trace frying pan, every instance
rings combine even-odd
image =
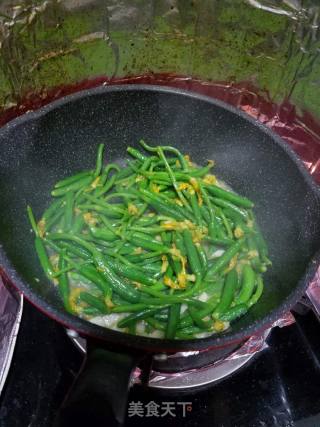
[[[1,193],[0,220],[0,263],[4,271],[3,276],[7,283],[12,283],[38,308],[64,325],[90,338],[88,356],[80,374],[63,407],[56,425],[91,425],[98,426],[123,421],[130,373],[139,360],[152,353],[213,348],[218,354],[226,348],[232,348],[252,334],[270,324],[293,307],[303,294],[319,263],[320,234],[319,191],[301,162],[284,142],[269,130],[243,113],[216,100],[181,90],[147,85],[125,85],[102,87],[68,96],[41,109],[14,120],[0,130],[0,189]],[[238,192],[254,201],[256,215],[269,247],[272,266],[265,276],[265,291],[260,301],[244,316],[223,333],[206,338],[187,340],[167,340],[135,336],[107,329],[90,323],[66,312],[54,286],[48,282],[39,265],[33,246],[33,239],[26,213],[26,205],[30,204],[38,217],[50,202],[50,189],[57,180],[83,169],[90,168],[94,165],[97,143],[106,143],[106,155],[109,161],[123,163],[128,145],[136,146],[140,138],[157,145],[173,145],[190,155],[195,162],[201,164],[208,158],[216,161],[215,174]]]

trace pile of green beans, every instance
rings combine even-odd
[[[99,144],[95,169],[80,172],[57,182],[51,193],[53,200],[37,222],[30,205],[27,211],[35,238],[35,249],[46,276],[57,286],[66,310],[86,319],[117,313],[122,315],[114,328],[133,334],[139,334],[138,327],[143,324],[145,336],[155,334],[170,339],[188,339],[226,330],[231,322],[243,315],[259,300],[264,288],[262,276],[269,264],[267,246],[254,217],[252,201],[224,188],[210,172],[214,164],[211,160],[204,168],[193,164],[188,156],[183,156],[176,148],[168,146],[150,146],[140,140],[143,151],[130,147],[126,150],[132,157],[123,168],[116,164],[103,165],[104,144]]]

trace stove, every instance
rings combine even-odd
[[[128,413],[126,426],[173,425],[235,427],[258,427],[316,426],[320,426],[320,321],[311,309],[304,307],[296,317],[296,322],[282,328],[276,327],[266,332],[261,347],[234,369],[229,370],[227,375],[221,375],[219,367],[214,381],[205,381],[197,387],[183,387],[174,374],[161,380],[161,372],[153,372],[147,384],[139,382],[139,372],[134,375],[128,401]],[[4,427],[46,427],[50,426],[56,412],[61,404],[81,365],[84,355],[66,333],[64,328],[42,314],[25,301],[22,320],[10,371],[1,395],[0,418],[0,425]]]

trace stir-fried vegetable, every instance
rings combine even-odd
[[[270,263],[265,242],[257,225],[252,211],[253,202],[227,189],[210,172],[214,164],[211,160],[206,167],[198,167],[174,147],[164,146],[152,147],[141,141],[146,154],[129,146],[127,151],[135,159],[122,168],[115,164],[103,165],[104,144],[99,144],[95,169],[78,173],[57,182],[51,193],[55,199],[37,222],[31,209],[28,205],[28,215],[35,237],[35,249],[45,274],[58,287],[66,311],[96,322],[97,316],[118,316],[116,325],[110,326],[127,332],[176,339],[204,336],[227,329],[230,322],[246,313],[259,299],[263,291],[262,274]]]

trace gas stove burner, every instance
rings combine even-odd
[[[268,347],[266,341],[272,329],[270,328],[257,335],[251,337],[241,345],[232,348],[215,350],[180,352],[168,355],[164,353],[153,355],[152,367],[147,384],[150,388],[179,390],[200,387],[216,382],[230,375],[244,366],[259,352]],[[68,335],[80,351],[85,354],[86,350],[86,340],[70,329],[66,331]],[[141,372],[140,368],[136,368],[133,377],[133,383],[141,384]],[[221,357],[218,360],[217,355]]]

